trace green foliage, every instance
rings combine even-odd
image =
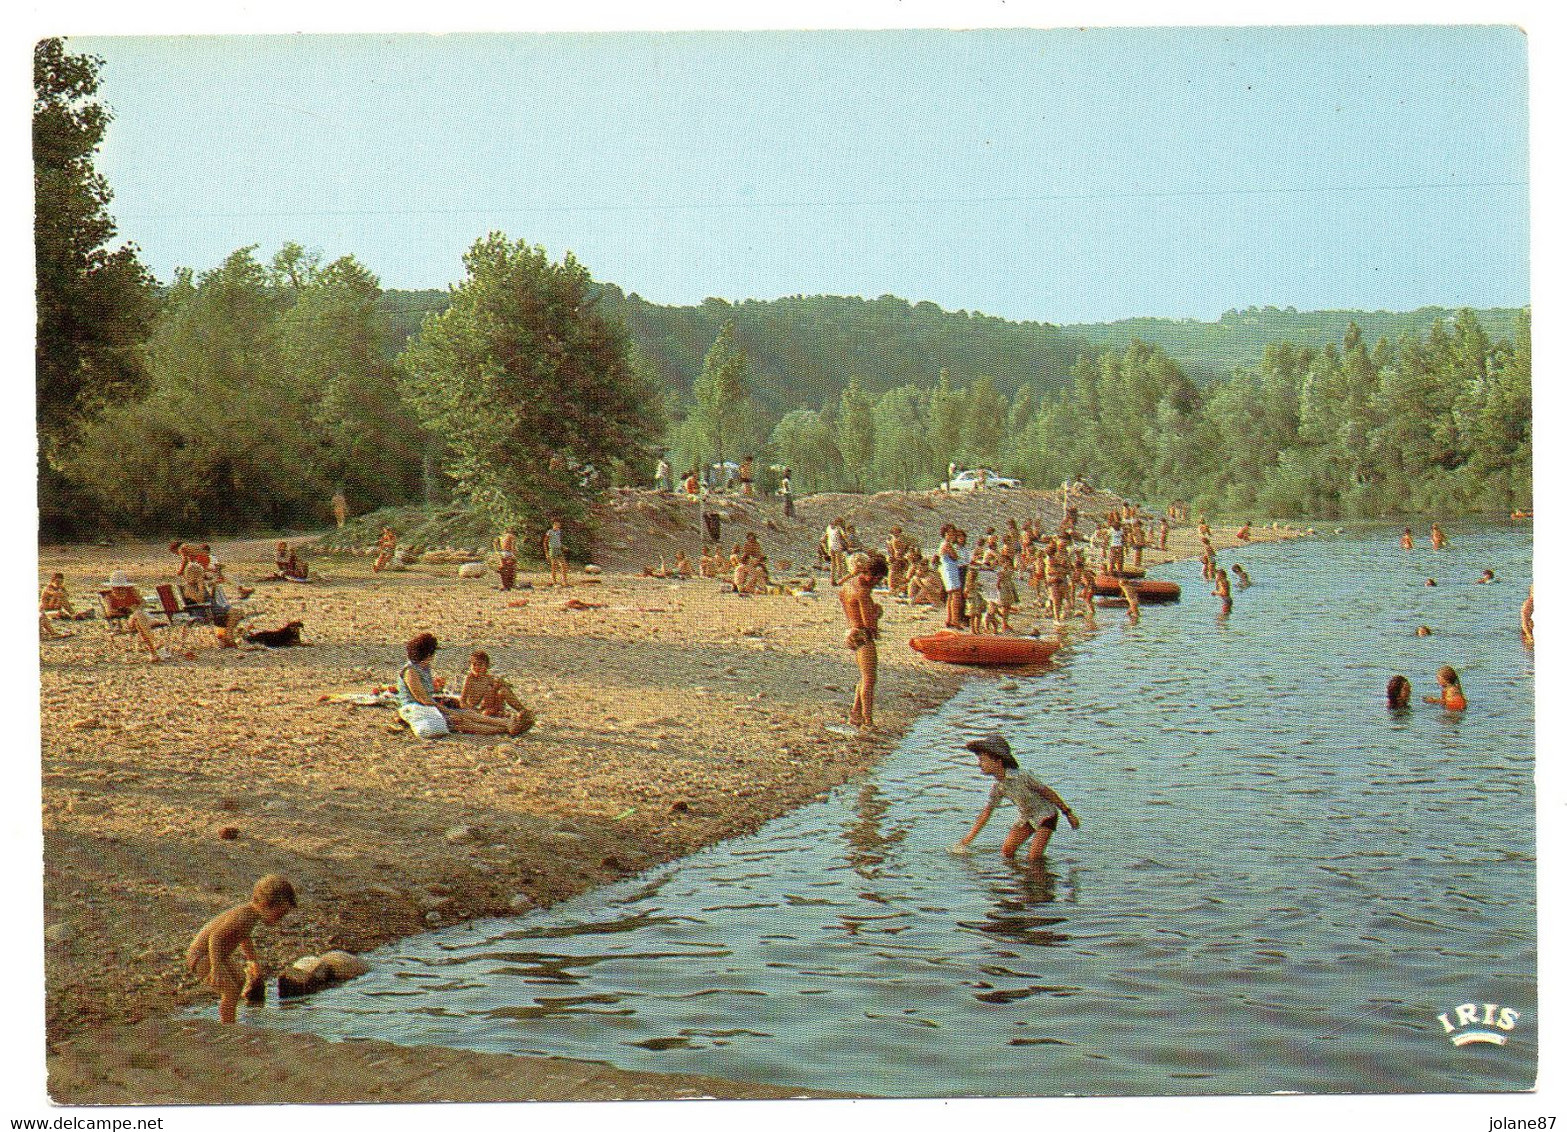
[[[447,470],[464,497],[497,522],[541,530],[555,515],[579,525],[585,519],[590,469],[603,477],[627,461],[644,459],[660,425],[654,391],[633,363],[627,332],[594,308],[598,291],[586,270],[569,253],[559,264],[547,260],[544,250],[495,232],[475,243],[464,256],[467,279],[453,290],[447,310],[427,317],[420,335],[403,353],[407,396],[430,431],[444,438],[449,451]]]
[[[78,532],[87,502],[62,473],[62,465],[84,426],[111,406],[138,394],[147,385],[142,345],[157,307],[153,283],[133,244],[110,249],[117,230],[107,208],[112,197],[107,181],[96,173],[93,162],[112,115],[96,99],[101,58],[67,53],[61,40],[52,37],[35,44],[32,130],[35,200],[34,224],[37,310],[36,365],[36,408],[39,448],[41,529],[49,536]]]
[[[873,405],[860,386],[859,379],[851,376],[849,383],[840,398],[837,420],[838,449],[842,457],[844,468],[855,488],[861,491],[868,479],[876,446],[876,429]]]
[[[257,261],[252,247],[233,252],[221,266],[196,278],[181,271],[171,287],[146,347],[150,379],[148,395],[105,414],[86,429],[65,466],[122,530],[191,532],[316,524],[325,520],[332,491],[341,482],[356,510],[408,497],[417,482],[419,469],[406,458],[423,444],[416,427],[396,401],[390,366],[384,359],[384,327],[375,311],[376,279],[349,256],[322,269],[292,244],[268,268]]]
[[[735,328],[732,320],[724,323],[704,359],[701,371],[693,383],[692,394],[694,406],[689,416],[691,428],[687,435],[697,446],[690,452],[698,465],[708,462],[706,457],[711,454],[717,464],[725,461],[725,440],[730,442],[730,454],[735,456],[735,442],[752,415],[750,400],[750,372],[746,352],[735,345]]]

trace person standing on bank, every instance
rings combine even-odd
[[[1027,859],[1031,864],[1040,861],[1059,820],[1059,815],[1064,813],[1075,831],[1080,825],[1078,817],[1056,792],[1018,764],[1005,737],[994,733],[964,744],[977,755],[980,772],[996,779],[986,804],[969,833],[952,847],[954,853],[967,853],[971,844],[986,825],[995,809],[1005,798],[1018,806],[1019,819],[1008,833],[1001,850],[1003,857],[1011,861],[1025,841],[1031,841]]]
[[[780,482],[777,493],[781,498],[783,506],[783,514],[785,518],[794,518],[794,509],[791,482],[792,472],[790,468],[785,467],[782,472]]]
[[[854,654],[860,676],[848,717],[849,725],[871,731],[875,729],[874,706],[878,661],[876,644],[882,609],[873,599],[873,591],[888,575],[888,563],[879,552],[856,552],[848,557],[848,575],[839,592],[847,624],[845,646]]]

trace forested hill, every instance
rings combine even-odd
[[[1266,346],[1283,341],[1302,347],[1320,347],[1341,342],[1352,320],[1370,344],[1384,338],[1396,345],[1402,334],[1421,338],[1438,321],[1454,320],[1457,310],[1430,306],[1406,312],[1370,311],[1300,311],[1269,306],[1227,311],[1215,322],[1153,318],[1136,318],[1107,323],[1062,325],[1063,334],[1103,347],[1123,349],[1135,339],[1158,346],[1200,385],[1242,369],[1254,368],[1260,361]],[[1489,308],[1474,311],[1482,328],[1494,339],[1511,336],[1519,308]]]
[[[1430,306],[1407,312],[1307,311],[1269,307],[1227,311],[1216,321],[1139,318],[1106,323],[1060,325],[1013,321],[890,297],[799,296],[732,303],[712,298],[695,307],[661,306],[607,284],[600,309],[626,323],[638,347],[667,389],[686,396],[724,322],[734,320],[736,345],[748,353],[753,393],[760,407],[775,417],[802,404],[819,405],[834,402],[853,375],[872,397],[899,385],[931,386],[942,367],[961,385],[988,374],[1001,394],[1010,398],[1025,381],[1039,394],[1057,391],[1069,383],[1072,367],[1082,354],[1124,349],[1134,338],[1160,347],[1199,385],[1260,364],[1266,345],[1284,341],[1307,348],[1339,343],[1353,320],[1367,341],[1425,335],[1436,321],[1454,318],[1457,311]],[[424,314],[445,309],[446,291],[387,291],[380,299],[400,342],[417,333]],[[1514,307],[1476,310],[1480,324],[1494,339],[1509,336],[1518,312]]]
[[[760,408],[775,417],[802,404],[834,402],[853,375],[872,397],[902,384],[930,387],[943,367],[962,383],[988,375],[1002,394],[1010,397],[1026,382],[1037,392],[1059,390],[1069,382],[1072,365],[1094,346],[1049,324],[1010,321],[977,313],[947,311],[930,302],[911,303],[889,295],[874,300],[837,296],[801,296],[733,303],[711,298],[694,307],[660,306],[608,284],[599,303],[599,311],[626,324],[638,348],[666,389],[686,395],[724,323],[733,320],[735,344],[746,352],[751,378],[751,393]],[[380,300],[400,337],[416,333],[424,313],[444,309],[447,294],[439,291],[389,292]]]

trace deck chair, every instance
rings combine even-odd
[[[139,648],[139,643],[135,632],[130,626],[128,616],[123,613],[115,613],[110,601],[111,590],[106,589],[98,590],[98,596],[103,625],[107,634],[112,640],[119,639]],[[171,623],[160,603],[157,607],[151,604],[144,604],[144,610],[148,618],[150,627],[154,633],[161,628],[169,628]]]
[[[192,625],[205,624],[209,625],[213,622],[210,605],[182,605],[172,584],[164,583],[155,587],[161,614],[165,619],[165,624],[171,630],[178,625],[181,631],[180,642],[182,648]]]

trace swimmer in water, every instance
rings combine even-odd
[[[1425,702],[1429,704],[1439,704],[1447,711],[1464,711],[1467,707],[1467,700],[1461,688],[1457,672],[1450,666],[1442,666],[1436,674],[1441,694],[1435,697],[1424,697]]]
[[[1400,547],[1405,550],[1412,550],[1414,546],[1414,541],[1411,527],[1406,527],[1400,539]]]
[[[1428,637],[1432,635],[1432,631],[1427,625],[1422,625],[1418,627],[1417,626],[1416,635],[1420,637]]]
[[[1434,578],[1429,577],[1425,580],[1424,585],[1428,587],[1435,587],[1437,584]]]
[[[1488,568],[1483,571],[1481,576],[1476,580],[1475,584],[1492,584],[1495,580],[1495,575],[1494,570]]]
[[[1431,528],[1431,543],[1434,549],[1442,549],[1446,547],[1449,541],[1447,536],[1438,523],[1433,522]]]
[[[1236,589],[1243,589],[1247,588],[1252,584],[1248,574],[1238,562],[1232,565],[1231,570],[1235,576],[1234,585]]]
[[[1413,690],[1410,681],[1402,675],[1394,675],[1389,679],[1386,689],[1387,707],[1391,710],[1406,710],[1410,705]]]

